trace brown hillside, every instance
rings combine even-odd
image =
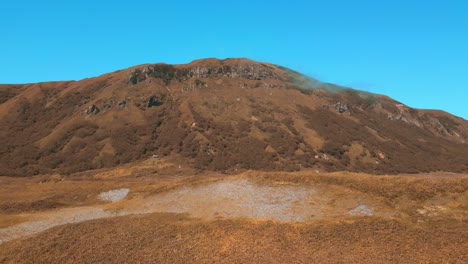
[[[441,171],[468,172],[468,121],[443,112],[413,109],[384,96],[366,93],[317,81],[285,68],[265,63],[259,63],[245,59],[205,59],[182,65],[169,65],[165,64],[143,65],[97,77],[74,82],[59,82],[0,86],[0,175],[12,175],[23,176],[46,173],[69,173],[114,166],[154,156],[182,156],[189,165],[198,169],[228,171],[247,169],[274,170],[298,170],[309,168],[325,171],[345,170],[384,173]]]

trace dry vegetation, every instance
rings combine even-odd
[[[179,169],[177,164],[182,164],[182,160],[160,160],[157,164],[151,159],[144,162],[135,163],[108,170],[91,171],[70,176],[46,175],[29,178],[1,177],[2,208],[0,212],[0,229],[28,221],[37,214],[46,215],[64,207],[91,206],[120,209],[137,207],[144,200],[182,188],[207,185],[231,179],[246,179],[260,186],[297,186],[318,188],[335,197],[334,206],[347,202],[348,197],[361,197],[361,202],[373,205],[376,211],[395,212],[391,217],[384,214],[365,217],[341,215],[302,222],[278,222],[265,219],[234,218],[208,219],[192,218],[190,212],[183,214],[158,213],[99,219],[56,227],[35,235],[0,244],[0,263],[93,263],[97,262],[182,263],[292,263],[357,263],[368,262],[391,263],[466,263],[468,257],[465,250],[468,245],[467,221],[468,176],[449,173],[439,173],[412,175],[380,176],[356,173],[277,172],[246,171],[237,175],[205,174],[193,176],[196,172],[188,167]],[[130,188],[130,194],[124,201],[114,204],[105,204],[97,198],[99,192],[122,187]],[[444,208],[432,214],[420,213],[422,208]],[[51,206],[31,206],[46,199]],[[17,201],[18,207],[6,206],[10,201]]]
[[[468,126],[465,120],[438,111],[421,111],[402,106],[398,102],[382,96],[366,94],[344,89],[339,92],[328,92],[327,85],[318,90],[305,90],[308,86],[298,86],[283,68],[244,60],[205,60],[186,65],[147,65],[77,82],[46,83],[0,87],[0,175],[27,176],[49,173],[68,174],[95,169],[112,167],[148,158],[153,155],[166,156],[180,155],[190,160],[193,167],[204,170],[231,172],[241,169],[257,169],[269,171],[296,171],[306,168],[313,168],[322,171],[357,171],[381,174],[415,173],[437,171],[468,172]],[[347,107],[337,111],[334,105],[338,103]],[[306,78],[295,73],[294,78]]]
[[[328,263],[464,263],[468,260],[466,252],[468,241],[466,230],[456,230],[448,231],[435,228],[422,229],[408,226],[397,221],[374,219],[358,219],[353,221],[295,224],[284,224],[265,221],[235,220],[221,220],[209,222],[188,218],[182,215],[164,214],[143,215],[99,220],[55,228],[45,233],[25,240],[10,243],[0,246],[0,261],[8,263],[104,263],[128,262],[135,263]]]
[[[443,112],[411,109],[387,97],[362,93],[329,84],[311,91],[304,76],[281,67],[241,59],[217,60],[196,61],[188,65],[145,65],[81,81],[0,86],[0,263],[251,263],[467,263],[468,233],[468,125],[466,121]],[[235,209],[245,201],[240,192],[226,190],[215,184],[231,181],[245,183],[250,191],[300,190],[306,198],[283,195],[261,196],[260,203],[280,203],[283,197],[293,197],[289,214],[305,207],[303,217],[294,222],[269,215],[264,219],[255,214],[236,214]],[[129,189],[130,193],[124,200],[113,203],[99,199],[100,193],[121,188]],[[371,212],[368,216],[356,216],[348,213],[360,206]],[[165,202],[178,208],[177,214],[158,206]],[[226,195],[223,201],[213,201],[218,193]],[[257,209],[255,202],[248,201],[250,211]],[[95,212],[101,213],[93,217],[82,217]],[[302,208],[296,205],[306,201]]]

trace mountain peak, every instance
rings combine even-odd
[[[261,63],[247,58],[228,58],[224,59],[212,58],[203,58],[205,59],[200,59],[194,60],[186,65],[198,66],[203,65],[230,65],[249,64],[259,64]]]

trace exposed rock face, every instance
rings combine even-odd
[[[340,113],[350,113],[348,105],[349,104],[338,102],[333,105],[333,107]]]
[[[127,101],[123,100],[119,102],[118,105],[120,108],[124,108],[126,106],[126,102]]]
[[[142,69],[134,69],[129,75],[127,83],[130,85],[134,85],[151,77],[154,78],[163,80],[163,82],[167,84],[172,81],[185,81],[192,78],[216,78],[223,77],[244,79],[253,80],[261,80],[272,79],[277,80],[282,79],[275,71],[274,69],[264,65],[256,63],[244,63],[246,64],[232,65],[212,65],[202,66],[182,67],[178,67],[171,65],[163,64],[159,64],[147,66]]]
[[[138,83],[139,81],[139,76],[141,73],[142,72],[138,69],[134,69],[136,70],[131,71],[130,75],[129,75],[127,83],[130,85],[134,85]]]
[[[245,65],[226,66],[220,67],[200,67],[190,68],[185,70],[188,78],[194,77],[203,78],[218,77],[241,78],[245,79],[254,80],[279,79],[279,76],[276,75],[273,70],[261,65],[251,64]]]
[[[161,106],[163,103],[161,101],[160,102],[156,96],[151,96],[147,101],[147,107],[149,108],[155,106]]]
[[[95,115],[99,113],[100,111],[100,110],[97,106],[93,104],[92,106],[91,104],[90,108],[89,106],[87,110],[85,110],[85,114],[90,115]]]

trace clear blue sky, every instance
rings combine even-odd
[[[321,1],[262,1],[248,0],[226,1],[118,1],[95,0],[43,1],[2,1],[0,21],[0,83],[21,83],[56,80],[75,80],[93,76],[143,63],[186,63],[196,59],[208,57],[244,57],[283,65],[324,81],[388,95],[412,107],[442,109],[468,119],[468,1],[445,0],[339,1],[335,0]]]

